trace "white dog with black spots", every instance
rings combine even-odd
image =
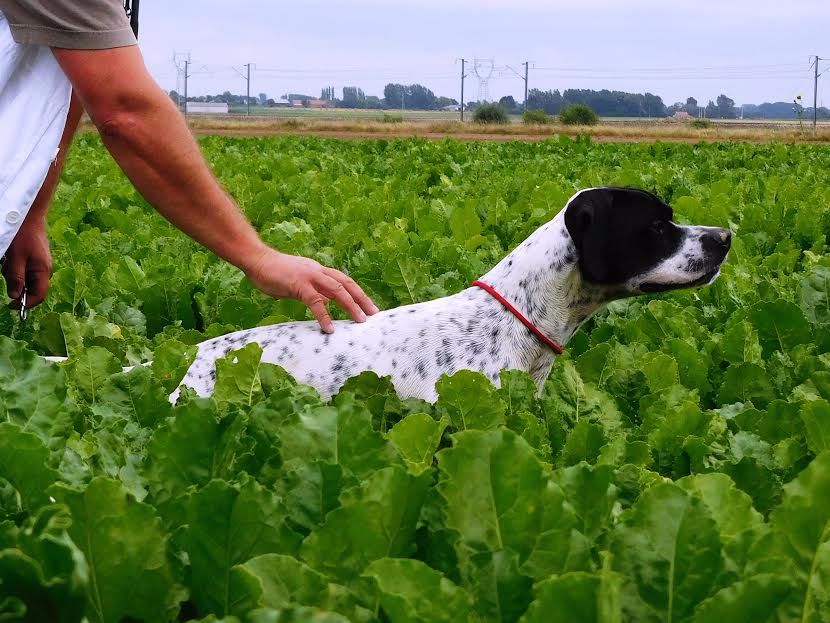
[[[239,331],[200,343],[197,356],[179,385],[193,388],[200,397],[210,395],[215,385],[215,360],[254,341],[263,349],[262,361],[281,366],[301,383],[315,387],[325,399],[337,393],[347,379],[367,370],[390,378],[399,396],[437,400],[435,385],[442,375],[465,369],[479,371],[497,384],[502,369],[519,369],[531,374],[540,389],[548,376],[557,351],[564,346],[582,324],[605,303],[624,297],[709,284],[717,277],[731,245],[730,231],[713,227],[679,225],[673,222],[672,209],[655,195],[641,190],[611,186],[578,191],[555,218],[535,231],[473,286],[454,295],[376,313],[363,323],[337,320],[334,334],[322,333],[316,321],[292,322]],[[170,397],[174,403],[180,392],[179,387]]]

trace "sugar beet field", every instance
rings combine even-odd
[[[465,288],[541,224],[553,217],[578,188],[612,184],[648,188],[671,203],[680,222],[731,227],[735,241],[721,277],[709,287],[614,302],[587,323],[557,360],[541,396],[524,373],[504,370],[498,390],[485,377],[463,371],[441,381],[437,403],[399,399],[386,379],[363,373],[327,402],[247,347],[222,363],[215,396],[204,400],[186,394],[175,408],[167,401],[200,340],[241,328],[309,317],[302,305],[263,297],[234,269],[202,250],[159,218],[134,191],[93,135],[82,135],[73,147],[49,221],[56,270],[48,300],[22,325],[11,311],[0,311],[0,621],[117,623],[121,621],[356,622],[830,622],[830,258],[830,148],[818,145],[678,144],[593,144],[584,138],[502,143],[410,140],[337,141],[311,137],[203,138],[202,147],[214,170],[270,244],[349,271],[383,308],[439,297]],[[66,365],[47,364],[39,355],[69,355]],[[122,372],[122,367],[152,360],[153,365]]]

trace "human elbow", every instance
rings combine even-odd
[[[103,116],[96,124],[102,137],[106,141],[129,141],[140,131],[141,125],[140,116],[134,112],[126,111],[115,111]]]

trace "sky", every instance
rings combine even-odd
[[[684,3],[670,0],[581,0],[561,1],[521,0],[294,0],[182,1],[142,0],[140,15],[140,42],[147,65],[160,84],[168,90],[183,87],[173,54],[181,61],[188,53],[193,69],[188,88],[190,95],[245,91],[244,64],[252,63],[251,94],[265,93],[275,98],[289,92],[318,96],[324,86],[334,86],[339,97],[343,86],[360,86],[367,95],[381,95],[387,82],[424,84],[437,94],[459,99],[461,58],[468,59],[465,100],[479,99],[481,86],[472,61],[479,58],[478,73],[486,76],[493,66],[487,89],[490,101],[508,95],[523,100],[522,62],[530,61],[529,87],[538,89],[601,88],[660,95],[667,105],[693,96],[702,104],[724,92],[738,104],[793,100],[799,93],[812,106],[813,72],[810,66],[813,54],[830,59],[830,0],[801,0],[787,3],[762,0],[691,0]],[[830,73],[819,78],[819,106],[830,106]],[[830,60],[820,63],[821,71],[830,69]]]

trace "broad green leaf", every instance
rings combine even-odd
[[[391,259],[384,266],[381,274],[384,284],[391,288],[400,304],[413,304],[421,301],[424,289],[428,286],[429,271],[425,263],[415,258],[403,255]]]
[[[402,467],[394,466],[378,470],[366,478],[360,485],[344,491],[341,497],[341,506],[327,515],[324,523],[316,528],[305,540],[301,550],[302,558],[315,569],[331,576],[348,585],[356,581],[370,562],[387,557],[406,557],[414,552],[414,534],[429,482],[429,474],[414,476],[407,473]]]
[[[498,392],[506,406],[506,427],[520,435],[533,447],[537,450],[538,455],[545,460],[549,460],[551,453],[551,448],[546,424],[537,395],[537,387],[535,382],[529,374],[516,370],[503,370],[500,374],[500,387]]]
[[[559,576],[555,576],[538,584],[534,589],[535,599],[524,616],[520,619],[521,623],[563,623],[573,621],[584,623],[619,623],[621,619],[620,597],[621,583],[619,576],[611,572],[600,574],[592,574],[581,572],[572,572]]]
[[[502,370],[500,374],[500,386],[497,392],[506,406],[506,414],[508,418],[512,415],[516,415],[526,411],[537,411],[537,387],[535,382],[529,374],[518,370]]]
[[[521,561],[528,557],[538,537],[543,509],[540,502],[547,487],[547,479],[542,465],[526,442],[510,431],[467,431],[453,436],[453,447],[438,453],[440,476],[438,489],[447,502],[447,526],[460,533],[462,546],[471,551],[495,551],[510,549],[520,555]]]
[[[718,529],[705,504],[673,484],[660,484],[646,490],[623,521],[615,529],[611,539],[612,567],[624,576],[623,607],[626,617],[635,620],[681,621],[692,615],[696,605],[708,596],[723,565]]]
[[[793,303],[785,300],[758,303],[750,309],[749,318],[757,330],[764,353],[768,355],[777,349],[784,352],[797,345],[809,342],[812,336],[811,328],[801,309]]]
[[[230,576],[231,568],[261,554],[272,553],[291,553],[297,549],[298,539],[284,524],[285,512],[276,496],[251,479],[246,479],[239,485],[231,485],[224,481],[214,480],[190,497],[187,514],[188,524],[182,539],[190,562],[190,586],[191,598],[203,611],[226,615],[232,610]]]
[[[667,341],[666,348],[671,354],[676,363],[680,383],[690,389],[697,389],[703,397],[712,391],[708,376],[711,360],[706,354],[701,352],[682,338]]]
[[[606,444],[607,439],[600,425],[584,419],[577,422],[568,435],[567,440],[560,457],[561,464],[565,466],[575,465],[581,462],[595,463],[602,448]]]
[[[574,361],[582,380],[593,383],[598,387],[602,387],[612,371],[615,364],[613,360],[612,347],[609,343],[603,342],[591,348],[581,355]]]
[[[471,610],[471,596],[439,573],[420,561],[409,559],[384,558],[373,562],[364,570],[364,575],[372,578],[377,584],[380,594],[380,602],[384,612],[390,623],[417,623],[424,621],[453,623],[467,621]]]
[[[830,450],[830,403],[822,399],[805,403],[802,407],[800,414],[806,430],[806,438],[808,446],[813,453],[818,454],[826,450]]]
[[[724,335],[722,345],[724,359],[733,364],[752,363],[761,365],[763,362],[758,333],[750,322],[742,321],[731,326]]]
[[[810,322],[817,324],[830,324],[830,267],[823,265],[816,265],[801,281],[801,307]]]
[[[63,369],[42,359],[33,352],[5,337],[0,337],[0,421],[9,421],[36,435],[51,449],[63,448],[66,436],[71,429],[74,406],[67,397],[66,381]]]
[[[282,497],[290,520],[306,534],[322,523],[328,513],[339,506],[338,498],[344,487],[354,482],[354,477],[344,471],[342,465],[329,463],[323,460],[308,460],[293,458],[283,463],[278,471],[278,480],[274,485],[275,492]]]
[[[230,402],[245,405],[252,405],[262,397],[262,387],[259,375],[259,369],[262,350],[258,344],[253,342],[240,349],[229,352],[225,358],[216,359],[216,382],[214,392],[215,399],[219,402]]]
[[[508,550],[494,551],[483,551],[470,554],[468,558],[463,560],[461,572],[463,585],[474,598],[474,609],[482,620],[495,620],[513,623],[526,611],[532,599],[532,580],[520,571],[517,553]]]
[[[191,294],[191,289],[183,279],[176,277],[170,278],[155,279],[152,285],[147,287],[142,290],[139,297],[143,302],[142,311],[146,317],[148,335],[152,336],[160,332],[168,325],[179,323],[185,328],[190,329],[195,327],[195,320],[192,309]]]
[[[258,609],[251,612],[245,623],[355,623],[347,618],[337,613],[322,611],[316,608],[306,607],[298,607],[277,610],[271,609]]]
[[[622,425],[622,416],[612,397],[592,385],[583,381],[573,364],[569,361],[556,361],[551,378],[546,384],[541,400],[548,419],[551,414],[557,414],[572,426],[583,420],[600,425],[605,432],[616,431]]]
[[[349,473],[362,480],[375,471],[389,465],[403,464],[394,446],[379,433],[373,430],[371,414],[352,398],[344,396],[338,402],[337,407],[306,408],[282,418],[276,430],[280,445],[280,451],[284,460],[299,459],[306,461],[320,460],[333,464],[339,464]],[[251,417],[257,419],[276,416],[264,406]]]
[[[778,503],[782,490],[782,485],[780,477],[776,475],[774,469],[763,464],[754,458],[750,457],[742,457],[738,462],[725,465],[723,470],[736,484],[740,489],[752,497],[754,506],[759,512],[766,514]]]
[[[56,505],[44,507],[26,522],[22,529],[15,532],[13,542],[0,543],[0,620],[23,621],[30,623],[45,621],[60,623],[75,623],[83,620],[86,604],[88,569],[84,557],[67,535],[66,528],[71,522],[67,508]]]
[[[369,620],[369,612],[358,606],[355,596],[342,586],[334,584],[324,575],[318,573],[294,557],[276,554],[264,554],[232,568],[230,572],[231,608],[241,616],[256,608],[271,608],[284,610],[299,607],[312,607],[318,610],[327,610],[338,612],[352,621]]]
[[[614,484],[614,469],[607,465],[591,466],[583,463],[557,471],[555,480],[562,490],[567,502],[574,511],[579,522],[576,528],[592,542],[610,525],[618,493],[617,488]]]
[[[454,428],[459,431],[470,430],[489,430],[505,424],[505,406],[492,384],[479,372],[462,370],[450,376],[443,376],[436,385],[439,397],[437,404],[442,413],[448,416]]]
[[[780,610],[783,617],[796,618],[801,621],[823,622],[830,611],[830,498],[826,495],[830,488],[830,452],[822,452],[810,464],[796,479],[784,486],[784,494],[781,503],[771,514],[770,522],[774,530],[783,536],[786,547],[785,553],[795,566],[795,589]]]
[[[373,427],[381,432],[387,432],[400,418],[402,407],[401,402],[395,390],[390,377],[378,377],[374,372],[366,371],[346,381],[334,401],[336,405],[342,397],[350,396],[365,405],[372,414]]]
[[[186,345],[176,340],[167,340],[155,349],[151,368],[156,378],[161,382],[167,393],[171,393],[176,388],[183,378],[194,359],[197,351],[197,347]]]
[[[481,222],[474,208],[469,204],[456,207],[453,211],[449,221],[451,231],[454,240],[462,245],[466,244],[468,241],[480,235],[481,231]]]
[[[122,372],[121,366],[112,353],[101,347],[95,346],[81,351],[78,355],[71,358],[67,366],[67,370],[71,381],[77,389],[82,399],[91,404],[95,404],[103,399],[101,395],[105,384],[111,376]]]
[[[409,466],[418,472],[430,467],[444,431],[448,423],[446,417],[439,421],[434,420],[431,416],[421,413],[415,413],[409,415],[394,426],[387,436],[394,443]]]
[[[27,510],[35,510],[48,501],[47,488],[57,480],[59,474],[48,465],[49,451],[38,436],[24,431],[14,424],[6,422],[0,424],[0,479],[5,479],[19,492],[21,506]]]
[[[776,397],[770,380],[763,368],[753,363],[742,363],[737,365],[731,365],[726,372],[719,392],[718,399],[721,403],[727,404],[737,402],[750,402],[760,406],[764,406]]]
[[[656,392],[679,383],[678,366],[676,360],[671,356],[661,353],[649,353],[643,360],[642,367],[651,391]]]
[[[454,435],[452,448],[437,453],[440,473],[438,490],[446,501],[446,526],[459,534],[460,539],[456,547],[465,587],[473,594],[479,614],[486,618],[500,616],[505,620],[517,620],[530,600],[530,578],[519,570],[520,565],[530,558],[539,536],[545,531],[546,503],[551,496],[545,471],[533,450],[523,439],[510,431],[496,430],[492,431],[467,431]]]
[[[704,502],[705,506],[716,523],[724,544],[746,530],[760,526],[763,522],[763,516],[753,508],[751,498],[745,493],[739,490],[727,475],[716,473],[691,475],[678,480],[676,484]]]
[[[774,612],[791,591],[791,586],[787,578],[771,574],[759,574],[737,582],[721,590],[701,603],[696,610],[692,622],[697,623],[721,623],[725,621],[732,623],[763,623],[775,620]]]
[[[159,506],[185,493],[190,486],[202,487],[215,478],[232,479],[252,453],[252,440],[244,436],[246,420],[243,416],[230,414],[220,420],[215,401],[208,399],[196,399],[174,409],[173,416],[155,430],[147,446],[147,462],[145,472],[155,504]]]
[[[168,538],[154,509],[131,498],[118,481],[97,477],[81,492],[62,485],[55,485],[49,490],[58,500],[70,506],[73,522],[68,533],[84,554],[89,568],[89,588],[87,594],[87,616],[92,623],[118,623],[127,617],[148,620],[169,620],[177,613],[179,603],[186,595],[176,576],[169,558]]]
[[[149,428],[162,421],[170,413],[171,408],[167,398],[167,390],[154,378],[150,369],[144,366],[138,366],[130,371],[115,374],[106,379],[100,388],[93,410],[98,416],[123,418],[142,427]]]

